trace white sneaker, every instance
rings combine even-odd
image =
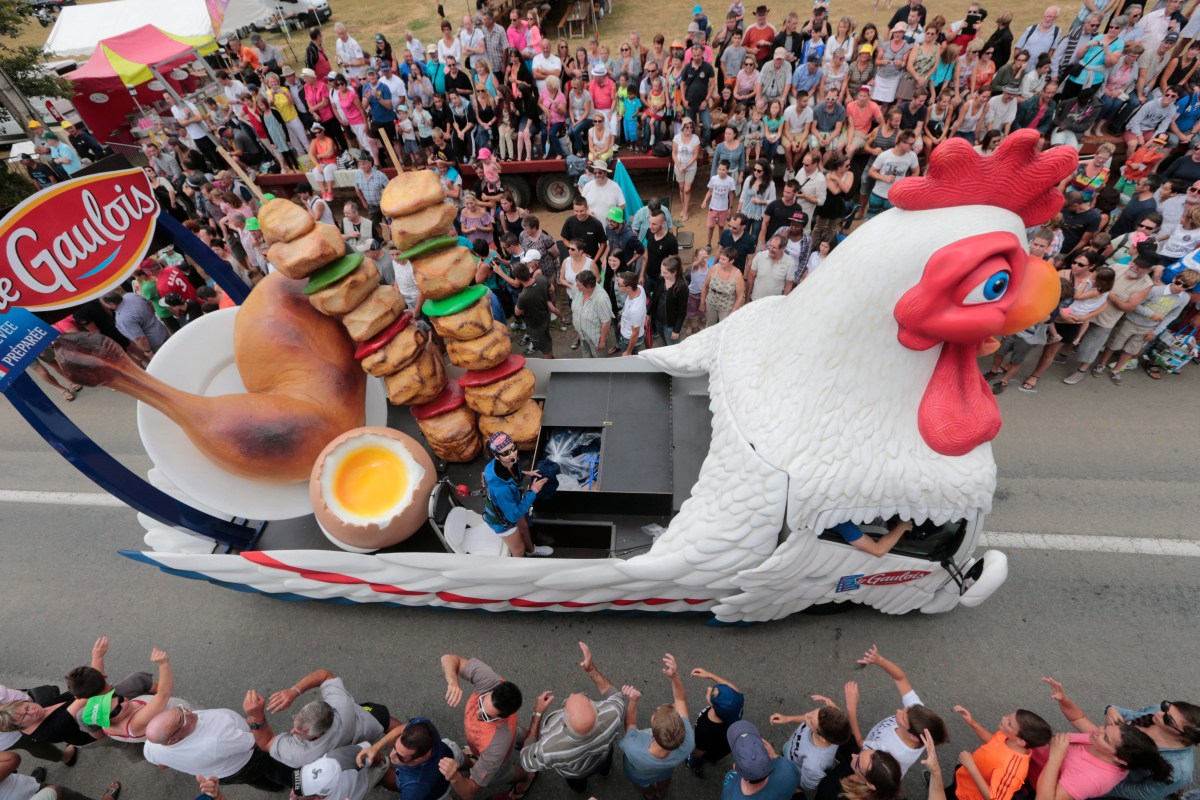
[[[554,549],[548,546],[535,546],[530,555],[534,557],[547,557],[553,555]]]
[[[786,170],[783,177],[783,181],[786,182],[791,180],[795,177],[795,172],[791,170]]]

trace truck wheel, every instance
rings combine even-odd
[[[574,194],[574,185],[566,174],[546,174],[539,177],[536,188],[538,199],[549,210],[558,212],[567,210],[571,208]]]
[[[531,200],[531,195],[529,185],[523,178],[516,176],[501,176],[501,184],[504,189],[512,193],[519,207],[524,208],[528,208]]]

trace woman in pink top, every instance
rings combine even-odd
[[[364,110],[357,92],[350,88],[346,78],[340,74],[334,80],[334,95],[341,111],[341,115],[357,139],[360,147],[370,152],[375,163],[379,163],[376,141],[369,138]]]
[[[1151,738],[1133,725],[1113,723],[1098,726],[1089,720],[1075,702],[1065,694],[1061,683],[1051,678],[1042,678],[1052,689],[1051,698],[1057,701],[1066,718],[1080,732],[1056,735],[1051,744],[1033,749],[1029,779],[1037,785],[1037,800],[1085,800],[1106,795],[1124,779],[1130,770],[1146,770],[1153,780],[1165,783],[1170,780],[1172,769],[1162,756]]]

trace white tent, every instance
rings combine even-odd
[[[274,13],[273,5],[265,0],[230,0],[220,31],[214,31],[205,0],[114,0],[110,2],[65,7],[61,11],[44,47],[58,57],[89,57],[100,41],[148,24],[154,25],[172,34],[190,36],[217,36],[230,33],[268,18]]]

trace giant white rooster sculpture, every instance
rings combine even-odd
[[[975,362],[981,346],[991,338],[1021,330],[1045,317],[1059,299],[1055,271],[1025,253],[1025,228],[1046,221],[1062,204],[1056,185],[1075,168],[1076,152],[1066,147],[1039,153],[1036,131],[1018,131],[991,156],[979,156],[965,141],[951,140],[932,152],[927,177],[903,179],[890,193],[896,208],[863,225],[834,250],[821,269],[788,296],[760,300],[678,345],[644,352],[643,358],[672,375],[708,375],[713,420],[711,446],[690,496],[649,553],[629,559],[508,559],[436,553],[355,554],[325,551],[280,551],[227,555],[157,552],[132,555],[173,571],[275,593],[355,601],[502,609],[596,610],[649,606],[661,610],[711,610],[726,622],[778,619],[822,600],[851,599],[895,614],[915,608],[942,611],[956,603],[934,597],[948,580],[946,572],[902,586],[864,584],[849,596],[832,596],[838,577],[887,570],[890,561],[817,538],[836,523],[893,517],[942,523],[987,513],[997,478],[990,443],[1001,427],[997,405]]]

